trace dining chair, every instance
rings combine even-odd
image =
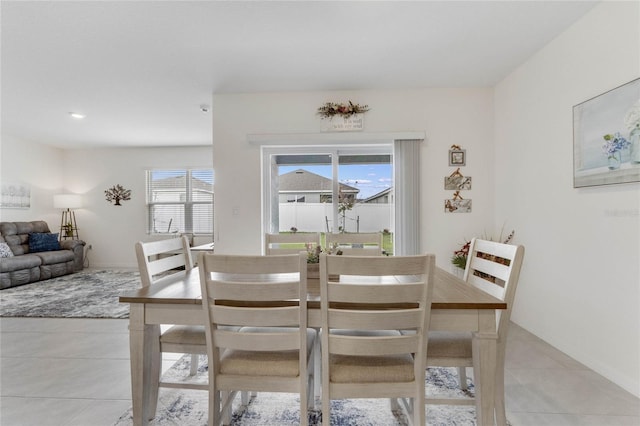
[[[354,398],[381,398],[400,399],[414,425],[425,425],[425,364],[433,285],[433,275],[435,267],[435,256],[431,254],[412,256],[379,257],[357,256],[338,256],[322,253],[320,259],[322,381],[322,420],[324,425],[330,425],[330,400]],[[327,280],[330,274],[340,274],[340,282]],[[403,335],[398,330],[413,331]]]
[[[496,310],[497,343],[496,378],[495,384],[496,390],[496,420],[498,425],[506,424],[504,396],[504,366],[507,335],[521,267],[524,255],[524,247],[520,245],[512,245],[480,239],[473,239],[470,244],[464,276],[465,282],[482,290],[507,303],[507,308]],[[437,331],[429,333],[427,356],[426,362],[427,366],[458,367],[461,389],[467,389],[466,367],[473,367],[472,337],[470,333],[443,332]],[[427,404],[473,404],[473,399],[467,398],[463,399],[427,398]]]
[[[265,241],[264,250],[265,255],[284,254],[297,254],[301,251],[306,251],[311,248],[314,249],[321,245],[320,233],[294,232],[296,233],[281,233],[277,234],[273,233],[266,233],[264,241]]]
[[[197,373],[199,355],[206,355],[206,342],[204,326],[197,326],[175,325],[160,334],[160,326],[149,326],[158,328],[159,340],[153,343],[151,381],[150,412],[155,414],[159,387],[184,388],[191,389],[208,390],[208,384],[201,384],[178,382],[166,382],[160,381],[161,369],[161,353],[176,353],[191,354],[190,376]],[[194,268],[188,240],[186,236],[150,242],[136,242],[135,248],[142,287],[152,286],[172,274]]]
[[[295,255],[248,256],[201,253],[199,259],[204,317],[209,365],[209,413],[208,424],[217,426],[220,422],[221,412],[231,405],[236,391],[279,392],[300,393],[300,425],[308,425],[308,406],[313,406],[313,347],[316,336],[316,331],[307,328],[306,252]],[[235,331],[224,327],[241,327]]]
[[[330,248],[334,251],[335,248],[341,250],[343,255],[354,256],[381,256],[383,253],[383,238],[382,233],[339,233],[335,234],[329,233],[326,236],[326,247]]]

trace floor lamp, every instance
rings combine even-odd
[[[54,199],[53,203],[55,208],[63,209],[61,220],[59,240],[62,240],[68,238],[75,239],[79,239],[78,231],[74,209],[80,208],[82,205],[82,200],[80,195],[76,194],[60,194],[58,195],[54,195]]]

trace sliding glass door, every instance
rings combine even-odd
[[[394,211],[393,145],[361,146],[350,147],[340,146],[264,148],[263,153],[264,222],[265,232],[320,232],[324,233],[357,232],[384,232],[387,243],[387,252],[393,252]]]

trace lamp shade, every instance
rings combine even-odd
[[[78,194],[59,194],[54,196],[53,202],[54,208],[67,209],[76,209],[82,207],[82,197]]]

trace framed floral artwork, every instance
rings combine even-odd
[[[640,79],[637,79],[583,102],[573,107],[574,178],[574,188],[634,182],[640,182]]]

